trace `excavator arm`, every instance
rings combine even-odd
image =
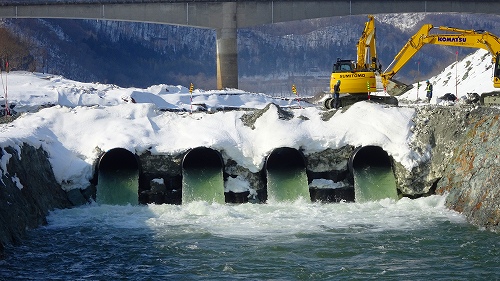
[[[384,86],[389,94],[395,96],[400,95],[409,90],[411,86],[406,85],[391,78],[425,45],[428,44],[475,48],[480,48],[488,51],[492,54],[494,66],[494,87],[500,88],[500,65],[499,61],[500,53],[500,39],[496,36],[488,32],[482,31],[460,29],[442,26],[435,28],[430,23],[422,26],[420,30],[414,35],[409,40],[395,57],[389,66],[381,75],[381,79]],[[443,31],[450,31],[456,33],[438,34],[429,34],[432,29],[437,29]]]
[[[368,21],[365,23],[365,27],[360,38],[359,39],[357,45],[357,67],[361,69],[366,69],[379,70],[377,63],[376,45],[375,27],[375,23],[373,15],[368,15]]]

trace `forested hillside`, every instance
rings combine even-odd
[[[199,88],[212,89],[216,87],[215,30],[142,23],[84,20],[44,19],[5,19],[0,22],[0,56],[5,68],[5,60],[9,60],[11,68],[59,74],[71,79],[141,87],[162,83],[187,85],[192,82]],[[356,43],[364,27],[366,16],[345,16],[259,26],[238,31],[240,88],[250,91],[273,92],[287,91],[290,83],[295,83],[304,88],[326,89],[328,77],[333,63],[337,58],[355,59]],[[399,50],[422,24],[431,23],[436,26],[443,25],[467,29],[484,29],[500,36],[500,16],[491,15],[425,14],[376,15],[377,37],[377,49],[380,61],[384,67],[388,66]],[[455,53],[459,50],[459,58],[475,50],[452,47],[426,46],[397,74],[400,80],[408,82],[427,77],[437,73],[456,59]]]

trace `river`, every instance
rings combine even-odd
[[[198,201],[183,205],[164,205],[114,206],[96,203],[72,209],[56,210],[50,213],[47,225],[30,231],[21,245],[6,247],[7,258],[0,261],[0,280],[265,280],[359,280],[372,279],[395,280],[498,280],[500,269],[500,240],[498,234],[479,229],[467,223],[462,215],[444,208],[445,196],[435,196],[412,200],[405,198],[397,201],[390,199],[361,203],[320,204],[301,201],[263,204],[221,204]]]

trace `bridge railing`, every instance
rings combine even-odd
[[[172,3],[207,2],[265,2],[270,0],[0,0],[0,6],[15,6],[38,5],[47,5],[70,4],[117,4],[150,3]],[[288,1],[286,0],[277,0],[280,1]]]
[[[44,5],[77,4],[118,4],[151,3],[182,3],[205,2],[278,2],[297,1],[295,0],[229,0],[0,0],[0,6],[15,6],[38,5]],[[342,0],[314,0],[317,1],[344,1]],[[402,1],[415,1],[413,0],[399,0]],[[476,0],[465,0],[468,1],[478,1]],[[498,0],[491,0],[496,1]]]
[[[0,6],[14,6],[37,5],[45,5],[68,4],[119,4],[142,3],[161,3],[190,2],[208,2],[208,0],[202,0],[200,1],[196,0],[192,1],[186,0],[0,0]],[[211,0],[214,2],[221,2],[216,0]]]

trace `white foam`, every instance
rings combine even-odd
[[[209,233],[213,235],[225,237],[247,237],[251,239],[261,239],[307,233],[366,231],[371,232],[390,230],[411,230],[431,227],[446,220],[452,223],[465,223],[464,216],[449,210],[444,206],[445,196],[434,195],[429,197],[412,200],[405,198],[397,201],[388,199],[360,204],[356,203],[321,204],[304,202],[304,200],[290,203],[248,204],[233,205],[229,204],[211,204],[204,202],[194,202],[184,205],[115,206],[92,204],[94,205],[65,210],[56,210],[48,216],[49,228],[64,228],[74,226],[92,225],[98,228],[102,226],[119,228],[146,228],[158,233],[177,231],[199,233]]]

